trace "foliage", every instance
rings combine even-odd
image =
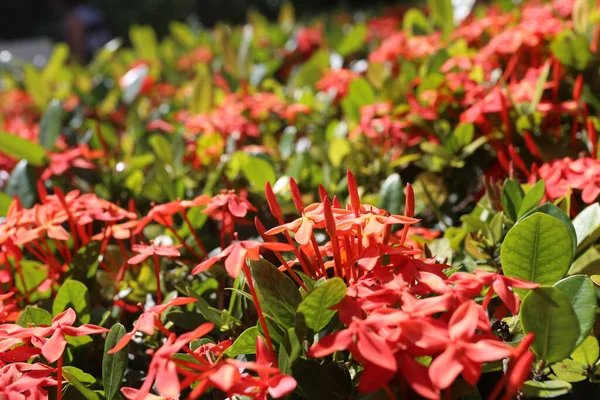
[[[479,398],[550,397],[599,389],[597,295],[600,284],[600,162],[598,158],[598,13],[584,1],[535,2],[506,10],[503,3],[477,8],[464,22],[455,21],[450,0],[428,1],[430,9],[401,10],[381,16],[339,14],[297,23],[290,3],[283,7],[277,24],[252,11],[243,27],[220,24],[210,31],[174,21],[162,40],[147,26],[132,26],[129,48],[114,40],[86,67],[70,62],[66,46],[59,46],[44,70],[27,65],[1,77],[0,110],[0,397],[113,399],[250,397],[306,399],[389,398]]]

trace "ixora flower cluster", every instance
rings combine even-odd
[[[533,359],[529,345],[533,334],[515,348],[493,335],[489,313],[490,302],[496,294],[511,314],[518,314],[520,298],[510,289],[535,289],[539,284],[479,270],[473,274],[458,272],[448,276],[443,272],[451,267],[437,262],[435,258],[423,258],[423,252],[405,243],[411,226],[419,221],[413,217],[414,197],[411,185],[407,185],[405,215],[397,215],[361,202],[354,176],[348,172],[349,203],[344,207],[321,187],[321,202],[305,206],[295,180],[290,180],[292,197],[300,218],[287,223],[269,183],[266,187],[268,206],[280,225],[266,231],[258,217],[254,222],[264,242],[238,239],[234,222],[256,208],[233,192],[156,206],[143,218],[92,195],[75,192],[51,195],[41,193],[42,203],[29,210],[14,202],[2,227],[2,258],[14,262],[16,277],[6,268],[3,280],[17,293],[25,282],[22,262],[24,251],[37,257],[48,278],[22,295],[58,290],[52,309],[71,303],[78,308],[80,293],[69,292],[67,302],[57,281],[82,250],[97,244],[97,255],[105,253],[109,242],[116,242],[126,261],[119,265],[100,262],[101,269],[115,273],[115,284],[124,278],[125,270],[152,258],[155,269],[157,306],[142,307],[131,332],[121,332],[106,349],[105,357],[117,357],[140,332],[150,337],[163,336],[156,348],[146,351],[152,358],[141,388],[122,387],[121,392],[128,399],[153,398],[152,388],[163,398],[177,398],[185,391],[187,398],[198,398],[211,387],[229,395],[282,398],[297,388],[296,379],[283,372],[299,357],[324,359],[335,353],[360,373],[359,392],[387,391],[394,398],[397,383],[426,398],[436,399],[460,376],[471,385],[478,383],[483,363],[510,359],[505,379],[499,380],[494,397],[498,397],[506,384],[505,397],[512,397],[529,374]],[[226,248],[192,268],[191,274],[201,274],[222,259],[230,278],[238,279],[243,271],[259,321],[259,328],[250,328],[234,341],[233,337],[215,342],[198,340],[216,329],[213,322],[204,323],[189,332],[179,333],[166,327],[161,316],[171,309],[199,302],[197,297],[178,297],[162,302],[160,257],[178,259],[185,241],[177,245],[141,244],[136,233],[151,221],[173,230],[173,216],[179,213],[186,222],[188,209],[201,206],[203,212],[222,219]],[[47,398],[49,388],[55,386],[58,399],[62,397],[63,378],[73,385],[81,377],[62,365],[69,338],[110,332],[107,328],[78,322],[90,319],[68,307],[45,324],[46,311],[27,307],[20,317],[20,324],[7,323],[0,325],[3,393],[7,398]],[[249,331],[257,335],[248,341],[256,346],[246,352],[253,360],[241,360],[230,352]],[[285,360],[282,340],[277,331],[283,327],[298,346]],[[20,299],[11,293],[2,297],[4,321],[15,319],[10,310]],[[297,308],[279,310],[277,304],[301,299],[301,290],[306,296]],[[264,249],[282,262],[279,270],[260,256]],[[305,316],[288,327],[283,323],[291,313]],[[273,287],[263,286],[264,277],[277,281]],[[278,235],[284,233],[287,243],[275,242]],[[324,232],[329,239],[317,241],[318,232]],[[189,247],[190,255],[206,258]],[[136,307],[124,309],[138,315]],[[393,235],[394,225],[403,227]],[[316,340],[310,334],[325,334]],[[340,322],[333,324],[336,311]],[[269,292],[279,291],[279,298]]]
[[[589,397],[600,397],[600,352],[597,314],[600,252],[599,56],[600,26],[595,0],[523,1],[478,5],[466,19],[456,23],[450,0],[431,0],[427,7],[324,16],[302,23],[295,20],[292,4],[286,3],[276,24],[251,11],[244,26],[218,25],[211,31],[173,21],[168,35],[159,40],[150,27],[132,26],[129,48],[114,39],[85,67],[70,62],[68,47],[59,44],[44,69],[9,63],[0,80],[0,399],[157,399],[274,398],[328,400],[396,398],[497,399],[554,397],[582,391]]]

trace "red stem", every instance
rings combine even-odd
[[[191,223],[187,215],[186,210],[182,210],[182,214],[183,218],[194,237],[197,244],[199,248],[203,251],[204,255],[207,255],[208,253],[206,249],[200,239],[195,229]]]
[[[63,364],[62,353],[58,360],[57,365],[57,400],[62,400],[62,384],[63,376],[62,374]]]
[[[261,326],[264,332],[267,345],[272,354],[272,359],[276,367],[277,365],[275,354],[272,343],[266,323],[259,301],[256,291],[253,284],[250,270],[247,264],[244,263],[243,269],[251,293]]]
[[[155,273],[157,288],[157,304],[162,304],[162,295],[160,281],[160,271],[158,255],[153,253],[153,257],[155,269]]]

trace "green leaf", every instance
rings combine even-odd
[[[579,382],[587,379],[586,372],[581,364],[571,359],[567,358],[559,362],[551,365],[551,369],[554,375],[550,375],[550,379],[556,379],[568,382]]]
[[[270,315],[283,327],[288,328],[293,326],[295,321],[296,310],[303,299],[293,281],[277,268],[264,259],[256,261],[250,261],[250,265],[253,279],[256,283],[256,288],[260,303],[264,311]]]
[[[352,383],[349,371],[343,363],[334,363],[322,364],[316,360],[307,360],[299,358],[292,367],[292,373],[298,384],[299,388],[303,393],[305,398],[313,400],[344,400],[349,399],[352,392]]]
[[[586,337],[584,341],[571,353],[571,358],[576,361],[583,365],[588,366],[594,365],[600,356],[600,347],[598,341],[598,339],[594,336],[591,335]]]
[[[260,336],[258,328],[254,326],[245,330],[233,343],[225,352],[229,357],[235,357],[242,354],[256,354],[256,344],[257,336]]]
[[[304,318],[304,323],[314,332],[320,332],[331,320],[337,311],[330,309],[343,299],[346,293],[346,286],[341,278],[336,277],[326,281],[308,294],[300,304],[298,308],[298,318],[301,314]]]
[[[248,156],[242,166],[242,171],[244,175],[252,185],[261,190],[264,188],[267,182],[274,184],[276,180],[276,174],[272,164],[262,158],[258,157]]]
[[[589,42],[585,37],[570,30],[566,30],[554,38],[550,45],[551,52],[562,64],[580,70],[584,70],[592,59],[592,55],[589,50]]]
[[[156,157],[164,162],[168,165],[173,165],[173,156],[172,147],[169,141],[163,135],[159,134],[154,134],[149,138],[149,143],[153,150],[156,155]]]
[[[72,280],[68,280],[62,284],[56,296],[52,307],[52,311],[54,316],[71,307],[75,311],[80,322],[84,323],[88,323],[90,319],[89,311],[90,307],[88,289],[86,285],[78,281]]]
[[[407,36],[411,36],[427,34],[431,33],[431,29],[429,25],[429,21],[423,12],[417,8],[411,8],[404,14],[403,21],[403,30]]]
[[[97,382],[97,379],[93,376],[92,375],[85,372],[80,369],[73,366],[64,366],[63,368],[63,372],[66,371],[75,377],[80,382],[86,385],[86,386],[91,385],[92,385]]]
[[[341,103],[346,118],[358,122],[360,115],[360,109],[361,107],[375,102],[375,92],[366,79],[360,78],[361,79],[356,79],[350,84],[348,93]]]
[[[562,222],[564,226],[568,229],[574,252],[577,245],[577,239],[575,230],[571,221],[567,214],[554,204],[550,203],[546,203],[532,210],[531,210],[523,215],[519,220],[522,220],[535,213],[541,213],[546,214],[555,218]]]
[[[37,180],[36,175],[35,168],[29,164],[27,160],[21,160],[13,169],[6,186],[6,193],[9,195],[18,197],[24,207],[29,208],[33,206],[37,196],[37,191],[36,184]]]
[[[365,43],[368,31],[365,24],[356,24],[349,33],[345,35],[337,48],[338,53],[344,57],[352,54],[358,51],[362,48]]]
[[[379,194],[379,198],[378,207],[387,211],[391,214],[401,214],[405,201],[405,197],[404,190],[400,174],[394,173],[389,176],[386,179],[382,184]]]
[[[332,166],[337,168],[341,166],[344,158],[350,154],[352,150],[350,143],[344,138],[340,138],[336,137],[329,141],[328,148],[328,156]]]
[[[546,62],[542,71],[536,83],[536,85],[533,98],[529,106],[529,112],[534,113],[542,97],[544,91],[544,87],[546,83],[548,76],[550,68],[550,62]]]
[[[102,377],[106,400],[111,400],[116,397],[128,364],[128,346],[113,354],[107,354],[123,337],[126,333],[126,329],[120,323],[116,323],[111,327],[110,331],[107,335],[104,347],[104,354],[102,362]]]
[[[40,122],[39,142],[45,149],[49,150],[53,149],[56,141],[61,131],[62,118],[63,110],[60,101],[53,99],[49,104]]]
[[[581,253],[600,238],[600,206],[597,202],[583,209],[573,220],[573,225],[576,232],[577,240],[577,253]]]
[[[446,147],[449,152],[454,154],[456,153],[473,142],[474,130],[474,125],[470,123],[461,123],[456,127],[448,138],[445,144]]]
[[[4,192],[0,191],[0,217],[6,216],[7,213],[13,200],[11,196]]]
[[[102,242],[98,241],[92,241],[80,248],[72,259],[69,268],[70,275],[74,280],[84,281],[93,277],[98,269],[101,253]]]
[[[526,398],[552,398],[564,395],[570,392],[572,388],[570,383],[558,380],[551,380],[542,382],[529,380],[522,385],[521,391]]]
[[[427,2],[434,22],[441,27],[444,37],[448,37],[452,32],[454,28],[454,11],[451,0],[428,0]]]
[[[537,206],[542,199],[545,193],[545,184],[544,180],[540,180],[529,190],[523,199],[521,204],[518,210],[517,218],[519,218],[532,209]]]
[[[52,323],[52,315],[47,311],[43,309],[33,306],[28,305],[20,314],[16,322],[20,326],[24,327],[28,327],[32,324],[36,326],[42,326],[40,325],[50,326]]]
[[[582,343],[590,332],[596,319],[597,300],[595,292],[595,286],[589,277],[582,275],[575,275],[563,279],[555,284],[554,287],[560,290],[568,297],[579,322],[579,336],[576,345]]]
[[[4,132],[0,132],[0,152],[19,160],[23,159],[28,161],[30,165],[37,166],[42,166],[47,162],[46,153],[43,147],[19,136]]]
[[[522,302],[520,313],[520,321],[525,333],[534,332],[535,338],[532,348],[537,356],[548,363],[558,362],[569,356],[574,348],[579,336],[579,325],[577,317],[568,297],[559,289],[552,287],[540,287],[530,292]]]
[[[524,197],[524,193],[520,185],[515,181],[510,179],[505,182],[502,190],[501,199],[504,210],[509,219],[513,221],[517,220],[518,211],[519,211]]]
[[[214,90],[212,84],[212,75],[209,67],[205,64],[200,64],[197,68],[196,76],[193,85],[192,95],[190,101],[190,113],[194,114],[200,114],[209,112],[212,109],[213,103]]]
[[[278,361],[278,366],[281,372],[285,374],[291,374],[292,372],[291,368],[293,364],[300,354],[302,348],[298,337],[296,334],[294,327],[288,328],[287,332],[282,341],[279,348]]]
[[[64,377],[74,388],[78,390],[83,397],[88,400],[100,400],[100,396],[92,390],[88,388],[81,382],[77,378],[77,377],[67,370],[63,368],[62,373]]]
[[[504,273],[510,277],[515,277],[542,284],[552,285],[565,276],[570,267],[573,255],[573,249],[568,229],[558,219],[542,213],[535,213],[518,222],[508,232],[502,244],[501,251],[501,261]]]
[[[22,275],[17,273],[15,278],[16,282],[16,286],[21,294],[31,293],[29,300],[33,302],[41,299],[50,297],[45,295],[38,290],[34,290],[46,280],[48,275],[47,267],[36,261],[23,260],[21,261]],[[50,289],[45,293],[50,294]],[[23,283],[22,277],[24,281]]]
[[[294,76],[289,82],[290,88],[302,88],[306,86],[314,86],[316,82],[320,79],[324,70],[329,67],[330,61],[328,52],[324,50],[317,50],[307,62],[303,63]]]

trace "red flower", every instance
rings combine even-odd
[[[225,268],[232,278],[236,278],[239,274],[247,258],[256,261],[260,259],[259,251],[261,248],[276,251],[290,251],[294,250],[294,246],[287,244],[270,242],[266,243],[251,241],[236,241],[223,250],[218,254],[197,265],[192,271],[193,276],[194,275],[205,271],[221,259],[226,258],[225,263]]]
[[[440,389],[447,389],[451,384],[461,372],[463,377],[471,386],[476,384],[481,374],[481,363],[500,360],[513,354],[513,348],[497,340],[481,338],[476,336],[476,328],[478,324],[481,307],[473,301],[469,300],[458,307],[450,319],[448,329],[449,337],[446,343],[446,350],[433,360],[429,368],[429,375],[432,382]]]
[[[153,240],[151,240],[149,245],[137,244],[133,245],[132,250],[140,254],[129,259],[127,263],[132,265],[141,263],[149,257],[154,255],[158,255],[166,257],[176,257],[180,256],[178,249],[183,245],[169,246],[161,246],[155,245]]]
[[[180,297],[171,300],[164,304],[154,306],[144,311],[135,324],[132,331],[124,335],[114,348],[107,352],[110,354],[114,354],[124,348],[138,331],[144,332],[148,335],[152,335],[154,331],[156,319],[165,311],[170,307],[184,305],[197,302],[197,298],[184,297]]]
[[[76,313],[70,308],[53,318],[51,327],[40,327],[16,329],[9,335],[14,338],[24,338],[35,337],[43,340],[42,350],[41,352],[48,362],[52,363],[59,359],[63,353],[67,343],[65,336],[86,336],[92,334],[103,333],[108,332],[108,329],[89,324],[84,324],[78,327],[72,326],[76,319]],[[50,334],[51,336],[49,340],[42,339]]]

